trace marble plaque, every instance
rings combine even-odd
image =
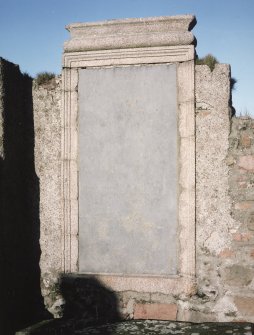
[[[96,273],[136,275],[177,275],[177,105],[176,64],[163,64],[161,65],[147,65],[80,69],[78,90],[79,106],[79,273]]]

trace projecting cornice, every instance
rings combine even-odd
[[[185,15],[181,16],[170,16],[150,18],[115,20],[91,23],[77,23],[71,24],[66,27],[69,32],[70,30],[71,39],[64,44],[64,52],[76,52],[98,50],[123,49],[130,48],[155,47],[160,46],[168,46],[189,45],[193,44],[195,40],[194,35],[190,32],[196,23],[196,18],[192,15]]]

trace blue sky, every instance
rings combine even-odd
[[[42,71],[61,72],[61,58],[63,42],[69,38],[69,34],[64,28],[68,23],[79,22],[97,21],[115,18],[158,16],[184,14],[195,14],[198,22],[193,31],[198,41],[197,52],[200,58],[210,52],[222,63],[231,63],[232,74],[238,81],[233,96],[233,102],[238,114],[247,111],[254,116],[254,92],[253,88],[254,68],[253,64],[254,44],[254,0],[113,0],[0,0],[0,56],[20,65],[21,70],[33,76]]]

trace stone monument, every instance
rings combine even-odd
[[[196,23],[192,15],[181,16],[118,20],[94,23],[82,23],[72,24],[67,27],[71,34],[71,39],[65,43],[63,59],[62,159],[63,248],[62,272],[94,276],[115,291],[158,292],[168,294],[173,292],[177,294],[192,292],[195,286],[195,132],[194,105],[194,36],[190,31]]]

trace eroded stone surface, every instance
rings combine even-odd
[[[98,326],[84,327],[86,328],[81,329],[71,324],[67,324],[63,327],[55,328],[51,328],[47,325],[32,328],[16,333],[16,335],[42,335],[46,334],[51,335],[58,335],[62,334],[69,335],[71,334],[76,335],[90,335],[94,334],[99,335],[117,335],[162,334],[194,335],[208,335],[212,334],[219,335],[253,335],[251,324],[245,323],[204,323],[198,324],[174,322],[167,321],[147,320],[144,321],[138,320],[136,321],[129,321]]]

